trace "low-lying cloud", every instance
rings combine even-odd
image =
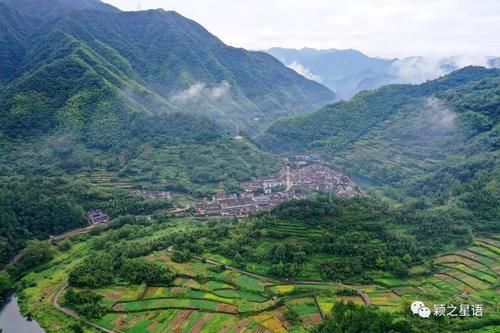
[[[426,100],[425,104],[426,110],[426,114],[433,125],[443,128],[453,128],[455,125],[456,113],[451,110],[445,106],[443,102],[437,98],[431,97]]]
[[[207,99],[213,102],[217,101],[221,99],[230,93],[231,85],[225,80],[216,85],[211,87],[204,83],[199,82],[192,85],[188,88],[184,90],[178,92],[171,96],[170,101],[177,104],[182,104],[196,102],[202,99]]]
[[[308,79],[318,82],[322,83],[322,79],[320,76],[313,73],[306,67],[296,61],[295,61],[291,63],[286,66],[296,71],[299,74],[307,78]]]
[[[419,57],[410,57],[396,60],[392,65],[394,71],[399,83],[407,83],[418,84],[430,80],[432,80],[458,69],[468,66],[473,65],[477,66],[490,67],[491,63],[489,57],[477,56],[456,56],[445,58]]]

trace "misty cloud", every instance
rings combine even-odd
[[[410,57],[396,60],[393,64],[393,69],[398,79],[398,83],[404,83],[419,84],[429,80],[432,80],[458,69],[471,65],[489,67],[489,58],[485,56],[456,56],[444,58],[426,57]]]
[[[437,98],[433,97],[426,99],[425,103],[426,111],[426,115],[433,125],[437,127],[446,128],[451,128],[455,127],[456,113],[451,110],[445,106],[443,102]]]
[[[204,83],[199,82],[192,85],[190,87],[171,96],[170,101],[177,104],[182,104],[196,102],[202,99],[207,99],[214,102],[224,97],[230,93],[230,84],[225,80],[217,85],[211,87]]]
[[[393,65],[399,78],[402,83],[411,83],[416,84],[437,78],[447,73],[447,71],[442,67],[439,59],[415,57],[396,60]]]
[[[291,63],[286,66],[296,71],[299,74],[311,80],[316,81],[321,83],[322,82],[322,78],[318,75],[312,73],[309,69],[298,62],[295,61]]]

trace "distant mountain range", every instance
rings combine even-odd
[[[104,117],[105,112],[98,112],[99,108],[106,108],[106,117],[113,117],[113,123],[125,124],[138,114],[157,114],[163,112],[183,111],[208,116],[232,131],[241,130],[255,134],[277,118],[309,111],[336,99],[335,94],[319,83],[306,79],[264,52],[253,52],[227,46],[197,23],[174,12],[155,10],[136,12],[123,12],[98,0],[0,0],[0,119],[23,112],[14,110],[14,105],[23,98],[40,101],[47,109],[38,126],[45,130],[71,127],[81,132],[88,132],[93,117]],[[36,127],[35,115],[30,126]],[[23,128],[18,126],[15,130],[22,133]]]
[[[399,59],[387,59],[370,57],[356,50],[339,50],[335,49],[321,50],[306,48],[300,50],[280,48],[273,48],[266,51],[294,70],[308,78],[324,84],[338,95],[342,99],[349,99],[360,91],[374,89],[391,83],[411,83],[416,84],[437,78],[467,65],[480,65],[490,67],[500,67],[500,58],[491,57],[478,59],[472,59],[465,57],[452,57],[436,59],[421,57],[411,57]]]

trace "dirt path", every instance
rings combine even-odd
[[[280,282],[286,284],[309,285],[333,286],[334,284],[330,282],[314,280],[305,280],[283,279],[277,279],[273,277],[261,274],[250,272],[231,266],[225,264],[219,261],[206,258],[199,256],[193,256],[196,260],[203,261],[210,264],[217,265],[223,265],[229,270],[237,272],[241,274],[260,279],[272,280]],[[373,305],[368,295],[361,290],[358,289],[351,286],[340,283],[338,286],[342,288],[352,289],[356,290],[358,294],[366,305]],[[173,245],[166,250],[172,253],[173,249]]]
[[[264,279],[277,281],[286,284],[293,284],[314,285],[333,285],[332,283],[323,281],[313,280],[304,280],[282,279],[278,279],[274,277],[266,275],[251,272],[240,269],[223,263],[219,261],[206,258],[199,256],[193,256],[194,259],[201,261],[205,261],[210,264],[217,265],[225,265],[226,269],[234,271],[239,273],[245,275],[259,279]],[[172,246],[168,250],[170,253],[172,250]]]
[[[52,299],[52,305],[58,310],[75,319],[95,328],[103,332],[108,333],[119,333],[116,331],[110,330],[98,325],[91,322],[81,317],[73,310],[63,307],[59,304],[59,300],[65,290],[68,286],[66,282],[57,292],[53,298]]]
[[[91,225],[86,227],[74,230],[55,236],[49,239],[52,240],[56,240],[54,241],[64,240],[64,239],[73,237],[88,233],[96,228],[100,227],[104,228],[108,227],[109,223],[105,222],[107,223],[103,223]]]
[[[108,223],[100,223],[102,224],[95,225],[91,225],[83,228],[77,229],[70,231],[64,233],[53,237],[47,240],[48,241],[54,240],[56,241],[63,240],[67,238],[73,237],[84,234],[88,233],[94,229],[98,226],[104,226],[105,229],[108,225]],[[22,256],[22,252],[20,252],[10,260],[10,264],[15,264]]]

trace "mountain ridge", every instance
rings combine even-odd
[[[0,71],[9,73],[3,80],[5,86],[3,94],[4,104],[9,105],[14,95],[7,97],[5,91],[15,91],[24,87],[19,82],[33,79],[34,71],[49,65],[61,65],[60,59],[70,63],[87,62],[86,71],[97,77],[102,75],[114,85],[119,95],[133,95],[132,103],[135,107],[153,112],[169,112],[173,111],[202,112],[209,115],[232,132],[242,130],[255,134],[272,120],[288,115],[306,112],[335,99],[333,92],[315,82],[305,79],[267,54],[260,52],[252,52],[228,46],[197,23],[175,12],[160,10],[133,12],[76,9],[62,12],[33,29],[36,20],[13,9],[12,15],[18,15],[31,33],[19,39],[16,55],[8,55],[0,64]],[[39,85],[27,84],[32,90],[37,91]],[[1,40],[14,38],[16,34],[11,33]],[[21,29],[10,24],[9,29],[15,31]],[[54,104],[60,109],[62,100]],[[53,74],[64,73],[63,69]],[[131,88],[127,81],[133,81]],[[110,73],[117,77],[111,78]]]

